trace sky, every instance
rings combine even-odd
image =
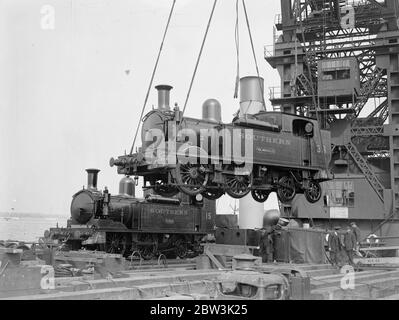
[[[109,159],[122,154],[130,148],[166,23],[172,0],[0,0],[0,211],[35,212],[68,216],[72,195],[86,185],[86,168],[100,168],[99,188],[108,187],[112,193],[117,193],[120,176],[109,165]],[[209,98],[216,98],[222,103],[222,121],[230,122],[239,102],[233,98],[236,73],[236,60],[234,36],[235,0],[219,0],[185,115],[200,118],[202,103]],[[212,5],[214,0],[178,0],[153,86],[163,84],[172,84],[171,102],[183,105]],[[265,88],[279,85],[278,73],[268,65],[263,55],[265,45],[272,45],[274,16],[280,12],[279,0],[246,0],[261,77],[265,78]],[[243,13],[240,6],[240,76],[256,74]],[[218,212],[231,214],[234,201],[226,196],[218,202]],[[156,91],[152,88],[147,107],[148,112],[157,102]],[[277,208],[277,200],[274,194],[266,203],[266,209]],[[266,91],[267,109],[272,110]]]

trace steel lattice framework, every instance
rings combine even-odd
[[[277,15],[275,22],[273,52],[265,51],[265,58],[280,74],[281,82],[278,88],[270,88],[270,98],[274,109],[311,116],[317,116],[323,126],[333,128],[336,121],[346,121],[349,128],[341,142],[334,143],[333,152],[339,144],[341,150],[345,149],[359,169],[367,179],[382,201],[392,203],[392,207],[384,213],[386,218],[399,217],[399,137],[395,136],[399,125],[399,62],[398,0],[281,0],[281,14]],[[346,58],[355,57],[359,64],[360,90],[352,100],[339,99],[321,99],[318,94],[318,62],[322,60]],[[384,159],[390,161],[390,186],[384,186],[368,164],[370,159]],[[385,195],[384,188],[392,191],[391,199]],[[369,112],[369,104],[373,99],[376,107]],[[396,77],[398,82],[396,92]]]

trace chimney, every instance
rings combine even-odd
[[[98,172],[100,172],[100,170],[98,169],[86,169],[88,176],[87,185],[87,189],[90,190],[97,190],[97,184],[98,176]]]
[[[170,110],[170,90],[174,88],[173,87],[168,85],[159,85],[154,88],[157,90],[158,90],[158,109],[161,110]]]
[[[264,102],[263,93],[264,83],[264,79],[260,77],[252,76],[247,76],[249,77],[244,77],[240,79],[240,117],[243,117],[248,114],[251,115],[255,114],[265,109]]]

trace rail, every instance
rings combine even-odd
[[[264,46],[264,57],[265,59],[270,58],[276,56],[276,48],[275,46],[278,41],[279,37],[279,35],[277,32],[277,31],[276,27],[273,27],[273,44]]]

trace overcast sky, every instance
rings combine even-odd
[[[108,186],[111,192],[117,193],[120,176],[108,164],[110,158],[123,154],[125,149],[130,148],[172,0],[0,0],[0,153],[0,211],[9,211],[13,206],[16,212],[39,212],[69,216],[70,197],[86,183],[85,167],[100,168],[99,187]],[[235,46],[234,42],[235,0],[219,0],[186,114],[190,116],[201,117],[201,103],[209,98],[216,98],[222,103],[223,121],[230,122],[239,102],[233,99],[235,75]],[[183,105],[213,0],[178,0],[154,84],[172,84],[171,102]],[[263,57],[263,46],[272,44],[274,16],[280,11],[278,0],[246,0],[261,76],[265,77],[265,87],[276,86],[279,81],[277,72],[268,66]],[[241,76],[254,75],[255,70],[241,7]],[[219,202],[219,212],[231,212],[228,198]],[[156,92],[152,89],[147,110],[156,103]],[[277,204],[274,195],[265,207],[275,208]],[[54,21],[50,18],[53,10]]]

